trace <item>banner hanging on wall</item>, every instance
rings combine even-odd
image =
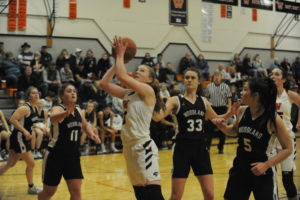
[[[268,10],[273,10],[273,0],[241,0],[241,6],[244,7],[254,8]]]
[[[202,4],[201,15],[202,21],[201,25],[202,33],[202,41],[208,43],[210,43],[212,40],[213,23],[214,13],[214,8],[213,4],[208,3],[204,3]]]
[[[69,3],[69,18],[72,19],[76,19],[77,17],[77,0],[70,0]]]
[[[17,14],[17,0],[12,0],[9,5],[8,14],[8,31],[14,31],[16,30]]]
[[[286,1],[278,0],[276,2],[276,11],[281,12],[291,13],[296,14],[300,14],[300,3],[290,1]]]
[[[170,5],[169,12],[169,23],[175,25],[186,25],[188,24],[187,17],[188,14],[187,9],[187,0],[168,0],[170,1],[169,4]]]
[[[18,30],[26,30],[27,14],[27,0],[19,0],[18,11]]]
[[[202,0],[203,2],[207,2],[221,4],[225,4],[229,5],[238,6],[238,0]]]

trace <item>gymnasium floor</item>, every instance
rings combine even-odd
[[[88,156],[81,157],[83,171],[85,178],[82,185],[82,200],[130,200],[135,199],[134,194],[126,174],[125,163],[122,154],[106,154],[108,155]],[[27,195],[27,188],[26,179],[24,174],[25,170],[25,162],[19,161],[14,168],[10,169],[7,173],[0,177],[0,200],[31,200],[38,198],[34,195]],[[219,200],[223,199],[223,195],[228,177],[228,172],[234,158],[237,145],[234,144],[225,145],[224,154],[222,155],[217,154],[217,149],[214,145],[211,150],[211,157],[214,174],[215,200]],[[171,190],[171,177],[170,175],[172,163],[171,156],[172,155],[171,150],[164,150],[159,152],[160,158],[160,168],[162,179],[162,189],[165,199],[169,198]],[[200,186],[193,174],[191,173],[186,185],[183,200],[196,200],[203,199]],[[52,199],[55,200],[62,200],[69,199],[69,194],[64,180],[63,179],[55,195]],[[34,179],[37,186],[42,186],[41,180],[42,166],[42,160],[36,160],[35,176]],[[297,169],[295,173],[295,182],[298,189],[298,195],[300,192],[300,159],[296,159],[296,163]],[[285,199],[285,193],[281,181],[281,172],[278,176],[279,188],[279,193],[280,199]],[[297,152],[300,152],[300,137],[297,141]],[[226,142],[236,142],[236,139],[231,139]],[[217,140],[213,140],[213,144],[217,144]]]

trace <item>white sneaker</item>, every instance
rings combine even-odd
[[[35,152],[32,153],[34,159],[37,159],[38,157],[37,153]]]
[[[111,146],[111,151],[117,153],[115,152],[119,152],[119,150],[114,147],[116,146]]]
[[[3,161],[4,160],[0,154],[0,161]]]
[[[38,158],[43,158],[43,156],[38,150],[36,154]]]
[[[42,191],[42,189],[35,185],[34,186],[30,188],[29,186],[28,189],[28,194],[37,194]]]

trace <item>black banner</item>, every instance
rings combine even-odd
[[[241,0],[241,6],[244,7],[254,8],[268,10],[273,10],[273,0]]]
[[[238,0],[202,0],[203,2],[207,2],[220,4],[224,4],[229,5],[238,6]]]
[[[276,11],[281,12],[291,13],[296,14],[300,14],[300,3],[288,1],[276,1]]]
[[[187,0],[170,0],[170,7],[169,18],[169,22],[170,24],[179,25],[187,25]]]

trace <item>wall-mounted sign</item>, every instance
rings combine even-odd
[[[179,25],[187,25],[187,13],[188,15],[187,8],[187,0],[168,0],[170,1],[169,18],[169,22],[170,24]]]
[[[300,3],[290,1],[286,1],[278,0],[276,2],[276,11],[281,12],[291,13],[296,14],[300,14]]]
[[[238,4],[238,0],[203,0],[201,1],[207,2],[220,4],[224,4],[237,6]]]
[[[273,10],[273,0],[241,0],[241,6],[244,7],[254,8],[268,10]]]

